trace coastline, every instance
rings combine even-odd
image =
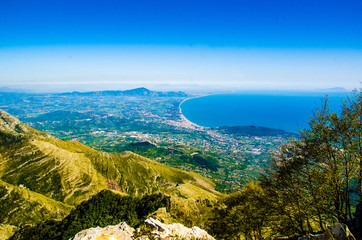
[[[188,127],[192,126],[194,130],[196,128],[201,130],[201,129],[203,130],[208,127],[198,125],[195,123],[186,118],[182,112],[182,110],[181,105],[188,100],[193,99],[199,98],[211,95],[213,94],[206,94],[204,95],[192,96],[185,99],[181,101],[178,107],[179,107],[179,110],[181,121],[182,122],[186,123]]]
[[[322,94],[290,95],[282,95],[238,94],[222,94],[226,96],[217,97],[218,93],[213,94],[201,94],[188,96],[181,100],[179,104],[179,120],[180,126],[187,128],[208,130],[212,126],[256,126],[283,130],[292,133],[298,133],[300,128],[304,129],[308,127],[309,116],[320,106]],[[336,94],[329,97],[329,106],[331,111],[338,112],[340,108],[341,100],[345,95]],[[190,109],[190,116],[196,121],[203,125],[199,125],[191,121],[183,114],[183,110]],[[210,98],[196,100],[182,109],[182,104],[188,100],[198,98],[205,97],[210,95]],[[199,105],[198,102],[204,103]],[[209,116],[213,116],[211,119]]]

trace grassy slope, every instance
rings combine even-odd
[[[103,177],[93,168],[88,158],[84,157],[84,153],[79,152],[79,148],[75,143],[72,150],[63,148],[64,143],[57,143],[57,139],[47,139],[41,136],[36,135],[30,136],[19,136],[17,140],[11,139],[5,143],[4,136],[12,136],[11,133],[0,132],[1,139],[0,152],[1,156],[0,173],[1,179],[9,183],[16,185],[23,185],[29,189],[54,199],[71,205],[75,205],[88,198],[102,189],[106,188],[107,184]]]
[[[147,193],[161,192],[179,197],[206,198],[214,199],[218,197],[219,193],[215,191],[213,183],[197,174],[184,171],[164,165],[130,152],[125,152],[118,154],[100,152],[76,142],[59,140],[45,133],[31,128],[6,113],[0,111],[0,188],[2,192],[1,199],[3,208],[1,223],[18,226],[28,223],[32,224],[46,219],[60,219],[68,212],[71,207],[79,204],[104,189],[111,189],[116,192],[122,192],[133,195],[141,195]]]
[[[160,191],[177,195],[184,196],[183,192],[190,192],[196,198],[205,196],[205,191],[209,192],[209,197],[214,197],[214,186],[205,179],[198,175],[167,166],[129,152],[118,154],[111,154],[97,151],[77,142],[59,140],[49,135],[31,128],[2,112],[2,124],[0,121],[0,175],[2,180],[15,185],[21,184],[34,191],[45,195],[56,200],[72,205],[76,205],[103,189],[111,188],[135,195]]]
[[[222,157],[218,156],[213,156],[207,153],[201,153],[200,149],[193,148],[189,150],[190,146],[184,146],[180,145],[176,146],[169,145],[163,146],[158,146],[152,143],[148,142],[139,142],[125,145],[107,146],[101,148],[107,151],[130,151],[152,159],[156,159],[158,162],[165,163],[168,165],[177,167],[181,165],[186,166],[186,165],[192,168],[198,167],[213,171],[217,171],[217,169],[221,167],[219,164],[218,159]]]
[[[35,225],[47,220],[61,220],[70,213],[72,207],[44,196],[44,195],[33,192],[23,187],[19,187],[12,185],[0,180],[0,223],[0,239],[7,239],[15,232],[16,228],[28,224]]]
[[[10,225],[4,224],[0,224],[0,239],[8,239],[16,232],[17,228],[17,227]]]

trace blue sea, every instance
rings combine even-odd
[[[218,94],[189,99],[182,103],[180,107],[183,114],[188,120],[198,125],[207,127],[230,126],[260,126],[285,130],[289,132],[298,133],[300,128],[303,129],[309,126],[307,122],[316,110],[321,107],[325,97],[325,93],[278,93],[274,94],[264,93],[252,93]],[[338,112],[340,108],[342,99],[347,99],[347,93],[328,93],[329,105],[331,111]]]

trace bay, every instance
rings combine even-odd
[[[302,93],[279,93],[275,94],[263,93],[244,93],[222,94],[211,95],[189,99],[183,102],[180,107],[183,115],[190,121],[198,125],[208,127],[233,126],[257,126],[281,129],[289,132],[298,133],[299,128],[303,129],[309,126],[307,122],[316,110],[321,107],[325,97],[325,93]],[[330,110],[334,112],[338,112],[340,108],[342,99],[347,99],[347,93],[328,93],[329,105]]]

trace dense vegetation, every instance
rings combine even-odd
[[[117,152],[130,151],[141,155],[142,156],[176,167],[179,166],[193,165],[193,167],[200,167],[208,170],[215,171],[221,167],[218,161],[219,156],[217,156],[214,154],[207,153],[203,153],[193,148],[185,146],[171,146],[173,145],[157,146],[149,142],[138,142],[125,145],[120,145],[108,148],[111,150],[116,150]]]
[[[182,223],[189,227],[197,225],[205,229],[217,239],[262,239],[270,237],[294,237],[326,230],[327,225],[340,222],[348,225],[357,239],[361,239],[361,219],[360,208],[362,201],[362,91],[355,91],[343,105],[339,113],[330,112],[328,108],[328,98],[309,123],[309,128],[301,131],[298,140],[292,139],[269,159],[268,165],[255,181],[250,181],[244,185],[241,191],[217,198],[203,185],[191,185],[194,179],[192,174],[161,167],[155,163],[142,170],[142,176],[147,175],[149,169],[157,170],[163,177],[158,179],[161,186],[167,179],[169,183],[165,188],[171,187],[180,193],[168,192],[174,195],[170,198],[160,194],[141,197],[120,196],[109,191],[103,191],[90,200],[79,205],[63,221],[48,221],[34,227],[24,227],[14,235],[12,239],[68,239],[79,231],[89,227],[110,225],[125,221],[132,226],[137,226],[150,214],[164,221]],[[140,177],[138,163],[143,160],[146,164],[150,161],[136,155],[124,162],[131,165],[127,165],[120,161],[119,156],[104,153],[93,152],[82,155],[91,161],[95,169],[104,175],[108,180],[121,169],[125,166],[136,166],[128,170],[132,181],[124,180],[124,175],[115,182],[125,189],[133,190],[129,183]],[[171,149],[136,144],[132,146],[134,151],[148,149],[150,155],[170,154]],[[29,139],[13,138],[12,134],[0,131],[3,148],[9,148],[10,142],[20,146]],[[64,148],[71,145],[67,142],[53,140],[51,144]],[[134,182],[142,186],[148,184],[147,178],[141,183]],[[167,213],[158,211],[163,207],[167,209]],[[207,185],[207,180],[197,177]],[[27,160],[31,156],[24,156],[22,160]],[[1,195],[7,195],[4,188]],[[132,191],[127,192],[131,194],[136,194]],[[97,161],[102,158],[104,162]],[[38,152],[34,149],[33,154]]]
[[[73,210],[71,212],[68,216],[61,221],[48,221],[33,227],[27,226],[21,229],[11,238],[12,240],[19,239],[33,240],[48,239],[58,239],[67,240],[74,236],[77,233],[85,229],[98,226],[103,227],[110,225],[115,225],[121,222],[127,222],[130,226],[135,227],[142,223],[149,214],[163,207],[169,209],[170,205],[170,198],[161,194],[146,195],[141,198],[120,195],[107,190],[103,190],[88,201],[82,203]]]
[[[344,104],[339,114],[329,112],[327,99],[324,105],[316,114],[309,124],[309,128],[301,132],[301,141],[293,141],[282,147],[280,152],[272,159],[270,171],[266,171],[262,178],[262,182],[268,192],[274,197],[274,201],[279,201],[284,206],[277,213],[285,218],[283,231],[291,231],[302,233],[317,229],[324,229],[326,222],[336,221],[348,224],[353,228],[357,229],[353,222],[354,218],[353,214],[362,202],[361,186],[362,176],[361,160],[362,152],[362,92],[355,92]]]
[[[292,140],[283,146],[270,160],[269,167],[259,176],[259,181],[246,184],[241,192],[231,194],[217,204],[210,218],[209,231],[221,239],[230,239],[242,236],[248,239],[261,239],[268,236],[285,236],[292,237],[325,230],[326,226],[335,222],[347,224],[353,232],[357,240],[361,238],[361,219],[360,208],[362,201],[361,185],[362,181],[362,92],[354,92],[352,96],[344,103],[339,113],[331,113],[328,108],[328,98],[324,103],[323,107],[317,111],[309,123],[309,128],[300,132],[300,141]]]

